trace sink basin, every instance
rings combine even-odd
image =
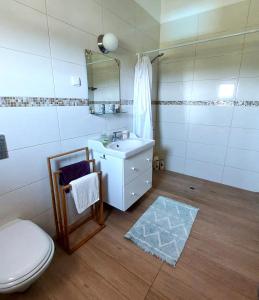
[[[109,155],[125,159],[145,150],[153,147],[156,141],[152,140],[148,140],[142,139],[136,137],[131,134],[131,138],[124,140],[119,140],[115,142],[108,143],[105,147],[103,144],[100,140],[90,140],[88,141],[88,145],[92,150],[100,153]]]
[[[125,140],[119,140],[115,142],[113,142],[107,145],[106,147],[117,151],[126,152],[130,151],[139,147],[142,147],[145,143],[145,141],[138,139],[129,139]]]

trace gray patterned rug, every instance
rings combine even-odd
[[[197,214],[198,213],[198,209],[186,204],[165,197],[159,196],[156,200],[145,212],[125,235],[125,238],[132,240],[136,244],[143,250],[156,256],[170,264],[175,266],[182,252],[189,235]]]

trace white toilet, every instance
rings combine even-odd
[[[54,251],[54,243],[50,236],[46,233],[38,226],[32,222],[27,220],[17,219],[0,227],[0,293],[4,293],[23,292],[44,272],[49,265],[53,257]]]

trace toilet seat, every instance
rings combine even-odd
[[[26,284],[26,282],[31,282],[41,275],[43,271],[47,268],[54,254],[54,244],[51,238],[39,227],[30,221],[18,219],[7,224],[0,228],[0,275],[0,292],[8,292]]]

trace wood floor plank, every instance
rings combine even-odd
[[[164,298],[169,299],[185,299],[200,300],[209,299],[205,296],[206,294],[206,290],[202,291],[197,290],[195,287],[191,287],[186,284],[183,280],[174,276],[170,273],[167,272],[163,270],[161,270],[152,286],[152,290],[156,292],[157,290],[158,295],[161,294]]]
[[[156,276],[159,270],[162,263],[161,261],[153,256],[149,256],[139,248],[135,246],[132,242],[125,239],[121,234],[116,232],[116,230],[111,230],[108,226],[98,235],[89,242],[89,244],[92,244],[100,250],[105,249],[105,253],[122,265],[128,270],[146,282],[146,283],[151,284]],[[145,259],[148,257],[150,259]]]
[[[0,300],[79,300],[83,299],[114,300],[130,299],[135,300],[162,300],[171,299],[196,300],[211,299],[224,300],[257,299],[257,290],[259,283],[259,193],[254,193],[195,178],[174,173],[160,172],[154,174],[154,187],[126,212],[122,212],[111,208],[106,209],[106,228],[98,234],[72,255],[68,255],[57,246],[54,259],[48,270],[44,274],[27,292],[21,294],[5,295],[0,295]],[[155,200],[159,194],[199,208],[199,212],[183,252],[175,268],[144,252],[133,243],[124,239],[124,235],[136,221]],[[189,187],[194,186],[194,190]]]
[[[195,276],[202,274],[203,277],[208,278],[213,281],[214,288],[217,288],[219,286],[224,286],[228,289],[246,297],[250,299],[255,299],[257,287],[257,283],[252,281],[244,276],[244,275],[236,272],[220,264],[214,262],[211,257],[207,257],[203,256],[200,252],[194,250],[190,247],[186,247],[182,256],[178,264],[182,268],[191,270]],[[175,270],[169,269],[171,268],[164,264],[163,269],[167,269],[168,272],[172,272]]]
[[[102,250],[99,249],[89,242],[89,243],[78,250],[76,254],[83,259],[86,263],[88,265],[104,278],[114,287],[125,297],[129,299],[144,299],[146,295],[149,288],[149,284],[128,270],[120,264],[114,259],[105,253],[105,248]]]
[[[102,299],[103,295],[105,295],[106,299],[126,299],[123,295],[119,293],[117,289],[114,287],[92,268],[86,264],[84,260],[77,256],[75,253],[69,256],[60,249],[57,249],[57,253],[56,258],[52,266],[53,276],[55,276],[58,269],[58,275],[72,283],[79,290],[83,293],[85,299]]]

